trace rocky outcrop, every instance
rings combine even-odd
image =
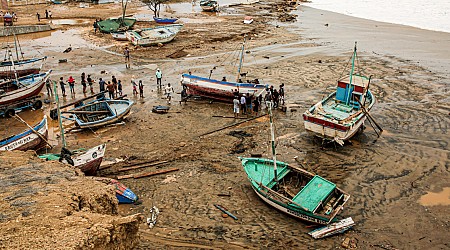
[[[0,231],[0,245],[8,249],[129,249],[137,245],[137,234],[141,218],[139,214],[125,217],[118,215],[118,203],[112,186],[107,185],[84,176],[82,172],[70,166],[57,162],[38,159],[33,152],[0,152]]]

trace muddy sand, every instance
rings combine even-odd
[[[64,26],[42,38],[21,40],[21,45],[31,54],[41,53],[50,57],[44,68],[53,68],[53,79],[72,75],[78,79],[81,72],[109,80],[113,74],[126,84],[124,91],[136,104],[125,124],[91,131],[70,133],[67,140],[72,147],[88,147],[103,142],[107,143],[106,158],[130,158],[132,162],[156,160],[170,161],[157,169],[173,167],[181,169],[169,174],[145,178],[122,180],[143,200],[141,205],[120,206],[124,215],[140,212],[147,216],[152,205],[161,210],[156,227],[150,230],[145,224],[141,224],[139,249],[189,248],[194,249],[250,248],[259,249],[338,249],[347,236],[361,249],[448,249],[448,191],[450,158],[449,145],[450,104],[449,85],[448,43],[442,43],[442,53],[436,53],[435,48],[407,38],[415,35],[428,44],[449,40],[449,34],[369,21],[307,8],[294,12],[299,15],[295,23],[280,23],[270,4],[255,4],[228,8],[218,16],[199,13],[180,13],[188,20],[183,30],[173,42],[162,47],[132,48],[132,68],[126,70],[121,53],[126,43],[113,42],[107,36],[93,33],[90,25]],[[237,55],[245,32],[252,38],[247,45],[243,72],[248,72],[248,79],[258,78],[274,86],[285,82],[288,112],[275,111],[278,159],[298,166],[303,165],[312,171],[334,182],[352,195],[341,217],[351,216],[357,225],[345,234],[321,240],[313,240],[306,233],[313,229],[309,225],[281,213],[264,204],[251,189],[237,157],[258,153],[270,158],[268,120],[264,117],[206,136],[202,134],[234,123],[233,119],[211,117],[215,115],[232,116],[232,107],[226,104],[197,100],[180,105],[178,94],[171,103],[171,113],[163,115],[151,113],[152,106],[166,103],[161,92],[156,91],[154,72],[159,67],[164,73],[163,84],[174,83],[176,93],[181,91],[179,77],[190,70],[194,74],[207,76],[215,65],[212,78],[235,78],[236,63],[229,60]],[[301,113],[332,90],[350,55],[355,39],[359,42],[361,68],[374,79],[371,89],[378,101],[371,113],[385,130],[379,139],[368,124],[364,134],[359,134],[343,147],[333,145],[322,148],[321,141],[305,132]],[[119,173],[121,164],[99,171],[100,176],[114,177],[125,174],[154,171],[157,166]],[[132,97],[130,78],[144,80],[144,99]],[[96,6],[82,14],[60,11],[64,19],[81,18],[93,20]],[[20,127],[13,119],[1,119],[0,132],[6,134]],[[225,218],[213,205],[218,203],[229,209],[238,219]],[[26,119],[37,121],[49,106],[43,111],[21,113]],[[380,43],[364,38],[373,33],[375,26],[383,30],[377,30]],[[240,138],[228,134],[235,130],[241,130],[253,136]],[[245,15],[255,16],[255,23],[249,26],[241,23]],[[52,126],[53,143],[58,143],[58,130],[54,121]],[[129,13],[142,13],[146,10],[135,5]],[[343,30],[351,30],[354,37],[341,35]],[[61,53],[68,45],[74,49],[69,54]],[[81,87],[77,86],[76,98],[82,97]],[[68,63],[58,63],[58,59],[68,59]],[[431,202],[424,198],[434,194]],[[175,59],[166,56],[179,53]],[[70,96],[63,101],[72,101]],[[225,193],[231,196],[217,196]],[[437,61],[441,64],[426,63]]]

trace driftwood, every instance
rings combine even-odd
[[[267,115],[268,114],[263,114],[256,117],[250,118],[243,121],[238,122],[215,130],[205,133],[199,136],[200,137],[211,134],[217,132],[221,131],[222,130],[236,126],[246,122],[254,120]]]
[[[118,172],[122,172],[135,169],[143,168],[147,167],[160,165],[166,163],[170,162],[168,161],[159,161],[157,162],[156,162],[149,164],[133,166],[129,167],[125,167],[121,169],[118,170]]]
[[[238,218],[221,206],[216,204],[214,206],[229,216],[235,220],[238,220]]]
[[[138,174],[132,174],[120,176],[117,177],[118,180],[132,178],[136,179],[139,178],[152,176],[162,174],[179,170],[178,168],[172,168],[168,169],[151,172],[149,172]]]

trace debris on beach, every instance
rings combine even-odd
[[[150,210],[150,217],[147,218],[147,223],[149,227],[149,228],[153,228],[156,225],[158,216],[160,212],[158,208],[155,206],[153,206]]]

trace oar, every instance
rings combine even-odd
[[[373,122],[380,131],[380,133],[380,135],[379,133],[380,136],[383,131],[383,130],[380,125],[377,124],[375,120],[369,113],[361,103],[359,99],[356,99],[359,104],[361,108],[364,113],[365,114],[366,114],[369,119],[369,121]],[[373,126],[372,123],[371,125]]]
[[[30,130],[31,128],[31,131],[40,137],[44,142],[50,146],[50,148],[54,148],[53,147],[47,140],[44,136],[35,130],[19,116],[16,114],[15,113],[15,118],[26,125]]]

